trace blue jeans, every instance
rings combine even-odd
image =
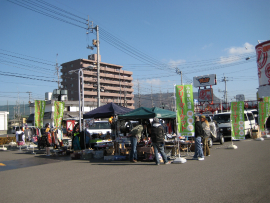
[[[160,151],[160,153],[163,159],[164,163],[167,163],[168,162],[167,157],[164,151],[164,143],[152,143],[152,144],[154,148],[156,163],[157,164],[159,164],[159,160],[158,151]]]
[[[198,158],[199,157],[204,158],[204,156],[201,144],[201,137],[196,137],[195,140],[195,153],[193,158]]]
[[[131,145],[130,160],[130,161],[135,160],[137,160],[137,148],[136,150],[137,146],[137,138],[135,137],[130,137]]]

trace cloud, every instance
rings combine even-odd
[[[243,59],[243,58],[236,56],[231,56],[227,57],[220,57],[220,60],[217,62],[220,64],[226,64],[235,62],[241,60],[239,59]]]
[[[241,47],[233,47],[226,49],[230,55],[231,56],[225,57],[220,57],[220,61],[219,59],[218,64],[226,64],[233,63],[244,59],[238,55],[244,54],[251,53],[255,52],[255,47],[247,42]]]
[[[206,44],[203,48],[202,46],[202,49],[206,49],[212,46],[214,44],[211,43],[207,45]]]
[[[247,42],[242,46],[244,47],[232,47],[228,49],[229,54],[243,54],[255,52],[255,47]]]
[[[170,60],[169,63],[171,67],[175,68],[179,66],[180,65],[181,65],[186,62],[186,60],[180,59],[178,60]]]
[[[160,86],[162,82],[160,79],[153,79],[149,80],[149,79],[144,82],[150,85],[152,84],[152,86]]]

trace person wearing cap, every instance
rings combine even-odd
[[[193,158],[194,160],[198,160],[200,161],[204,160],[204,156],[203,151],[201,145],[201,141],[202,137],[204,134],[203,128],[201,123],[200,120],[199,116],[195,116],[195,152]]]
[[[160,165],[159,157],[158,152],[159,150],[164,162],[164,164],[168,164],[172,163],[168,161],[167,158],[167,157],[164,151],[164,131],[163,127],[160,123],[158,118],[156,117],[154,117],[151,129],[151,136],[152,144],[154,148],[155,157],[156,161],[156,165]]]
[[[208,139],[210,135],[210,128],[209,123],[205,116],[203,114],[201,117],[201,121],[202,127],[204,131],[203,142],[202,140],[203,146],[203,150],[204,156],[210,156],[210,150],[208,144]]]
[[[144,126],[138,123],[135,123],[131,131],[128,136],[129,138],[130,136],[131,145],[130,158],[130,162],[136,163],[137,161],[137,142],[139,142],[141,138],[142,132],[144,130]]]

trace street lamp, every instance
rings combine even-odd
[[[69,71],[69,72],[67,73],[72,74],[78,71],[78,86],[79,102],[79,118],[80,132],[82,131],[81,120],[82,115],[81,117],[82,110],[84,115],[84,82],[83,69],[92,69],[95,67],[91,65],[90,66],[83,68],[78,69]],[[81,104],[82,101],[82,106]]]

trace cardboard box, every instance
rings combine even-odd
[[[129,151],[126,149],[121,149],[120,152],[120,154],[127,155],[129,154]]]
[[[109,156],[110,155],[114,155],[115,154],[115,150],[113,148],[111,149],[106,149],[105,152],[106,150],[106,155]]]
[[[112,161],[116,158],[113,158],[116,156],[112,155],[109,155],[111,156],[104,156],[104,160],[108,161]]]
[[[142,152],[147,153],[154,154],[154,150],[153,147],[138,147],[137,150],[138,152]]]
[[[252,138],[255,139],[262,137],[261,136],[260,132],[257,130],[252,130]]]

